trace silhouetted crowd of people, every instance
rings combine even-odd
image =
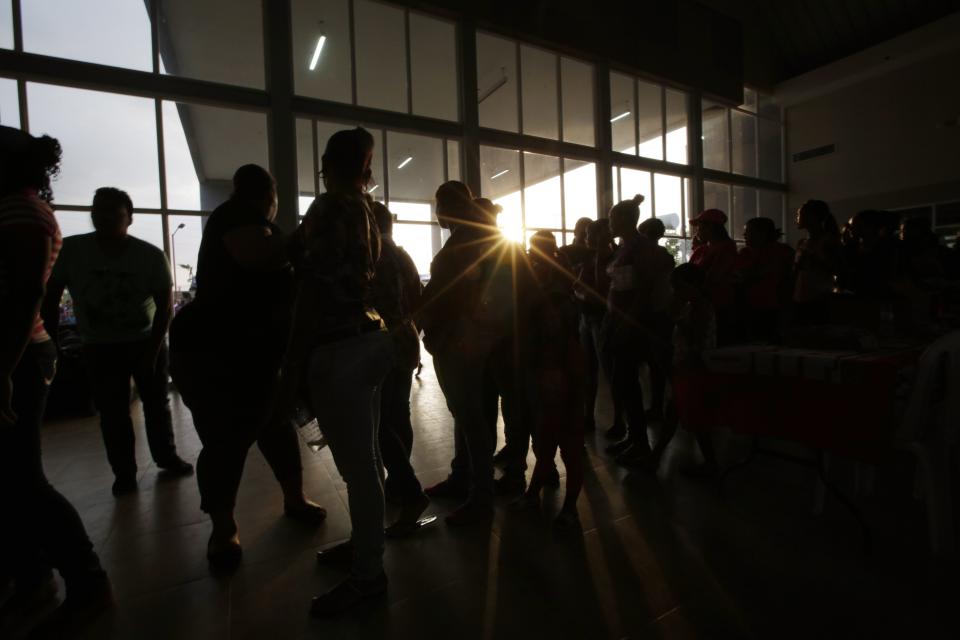
[[[863,210],[840,229],[825,202],[811,200],[798,209],[796,225],[808,235],[793,252],[772,219],[762,216],[745,222],[742,248],[730,236],[726,213],[708,208],[688,221],[695,233],[689,261],[678,266],[664,244],[666,229],[658,219],[639,220],[643,195],[615,204],[604,220],[578,219],[572,244],[560,248],[549,231],[533,233],[528,250],[503,238],[496,223],[500,205],[474,195],[462,182],[445,182],[436,190],[436,216],[450,236],[433,260],[425,288],[409,255],[392,240],[393,215],[368,195],[375,139],[361,127],[331,135],[322,156],[323,192],[293,234],[276,227],[277,193],[273,176],[255,164],[236,170],[231,197],[211,214],[204,227],[193,299],[173,317],[170,268],[161,250],[128,234],[134,204],[119,188],[98,188],[92,203],[93,233],[62,239],[51,206],[50,178],[58,172],[61,150],[56,140],[2,127],[2,199],[0,203],[0,393],[0,485],[8,518],[0,529],[3,570],[23,599],[44,597],[56,569],[67,583],[67,597],[50,625],[70,624],[111,604],[110,585],[75,509],[47,482],[41,462],[40,427],[57,357],[58,304],[65,288],[73,298],[116,496],[138,490],[130,402],[131,378],[142,399],[149,450],[161,474],[190,475],[194,468],[177,455],[167,391],[170,376],[192,416],[202,447],[195,469],[203,508],[213,522],[207,558],[217,570],[233,570],[243,558],[234,508],[248,450],[256,442],[281,486],[285,516],[316,525],[327,512],[305,496],[295,415],[315,416],[348,491],[351,539],[318,555],[319,563],[350,566],[350,577],[311,603],[313,615],[330,616],[387,590],[383,559],[386,538],[416,532],[432,499],[459,502],[445,519],[449,526],[484,525],[493,517],[495,496],[512,496],[515,509],[537,510],[544,486],[560,487],[557,451],[565,467],[565,498],[555,524],[575,527],[585,461],[584,434],[594,431],[600,375],[608,380],[614,414],[607,451],[622,465],[654,472],[677,426],[693,431],[704,460],[685,472],[713,476],[718,468],[701,399],[708,383],[702,354],[719,346],[748,342],[780,343],[794,331],[831,323],[838,299],[876,302],[881,325],[918,326],[935,316],[946,292],[957,289],[959,253],[939,243],[927,220]],[[411,381],[421,359],[421,335],[454,423],[454,454],[447,479],[423,488],[412,467]],[[400,505],[398,517],[385,528],[385,500]],[[503,414],[505,446],[496,452],[498,417]],[[525,480],[530,447],[537,459],[529,483]],[[664,430],[651,447],[648,425]]]

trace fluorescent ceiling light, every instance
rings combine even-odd
[[[380,185],[376,184],[372,187],[368,189],[368,193],[373,193],[379,186]]]
[[[631,112],[628,110],[610,119],[610,122],[613,123],[618,121],[629,116]]]
[[[320,56],[326,40],[326,35],[321,35],[318,40],[313,54],[309,66],[309,70],[313,72],[316,68]]]
[[[493,180],[498,178],[502,176],[510,171],[509,169],[505,169],[493,175],[490,179]]]
[[[413,160],[412,156],[409,156],[398,165],[397,170],[402,169]]]

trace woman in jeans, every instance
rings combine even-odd
[[[322,158],[322,173],[326,192],[314,201],[296,235],[295,261],[298,279],[293,329],[285,367],[288,391],[306,387],[306,396],[328,443],[336,465],[347,486],[352,530],[350,542],[320,556],[321,561],[349,554],[352,564],[350,577],[330,591],[314,599],[310,612],[317,616],[329,616],[386,591],[387,579],[383,571],[384,527],[383,471],[377,442],[379,387],[394,363],[393,344],[380,317],[370,306],[370,296],[381,245],[366,192],[371,176],[370,165],[375,141],[368,131],[358,128],[337,132],[329,140]]]
[[[0,127],[0,502],[4,519],[0,527],[1,573],[15,579],[14,600],[36,606],[54,598],[57,587],[49,568],[54,567],[65,581],[68,595],[53,617],[45,622],[43,632],[52,637],[63,637],[112,604],[111,586],[76,510],[47,480],[42,466],[40,428],[51,383],[56,371],[57,349],[40,319],[39,310],[45,287],[63,240],[51,206],[50,176],[57,172],[61,153],[59,142],[49,137],[36,138],[13,128]]]

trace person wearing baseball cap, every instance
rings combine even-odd
[[[694,230],[695,237],[699,244],[690,257],[690,263],[701,267],[706,273],[706,287],[709,299],[714,306],[717,318],[717,335],[719,344],[729,343],[733,340],[736,329],[735,296],[734,278],[737,255],[737,244],[731,239],[726,229],[727,215],[719,209],[711,208],[703,211],[689,220],[689,224]]]

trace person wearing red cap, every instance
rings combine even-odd
[[[723,344],[732,341],[736,332],[735,296],[734,276],[737,257],[737,245],[730,237],[726,229],[727,215],[718,209],[707,209],[690,219],[689,223],[694,229],[699,246],[692,253],[689,262],[702,268],[706,274],[706,288],[710,301],[714,307],[717,319],[718,343]]]
[[[744,226],[745,246],[739,250],[736,272],[739,287],[738,305],[748,339],[775,342],[780,338],[781,320],[792,296],[794,252],[792,248],[779,241],[781,233],[772,219],[764,217],[749,219]]]

